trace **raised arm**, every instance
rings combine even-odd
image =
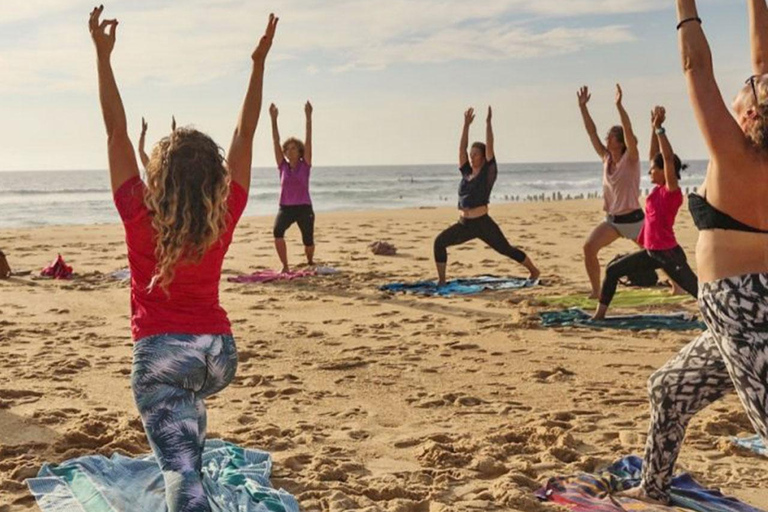
[[[635,158],[639,158],[638,142],[637,138],[634,134],[630,118],[623,105],[623,92],[620,85],[616,83],[616,104],[624,134],[625,142],[630,157]]]
[[[142,127],[140,136],[138,144],[138,151],[143,167],[146,169],[149,163],[149,158],[145,151],[145,141],[147,129],[148,126],[144,118],[142,116]]]
[[[118,23],[116,19],[99,21],[103,10],[103,5],[92,10],[89,20],[89,28],[96,50],[100,102],[107,135],[108,156],[111,184],[113,192],[117,191],[124,182],[139,175],[138,165],[132,144],[128,135],[125,111],[119,92],[111,65],[111,56],[116,40],[116,31]]]
[[[312,164],[312,118],[313,108],[310,102],[309,101],[305,104],[306,124],[305,147],[304,158],[306,163],[311,166]]]
[[[278,126],[278,110],[274,103],[272,103],[269,108],[271,123],[274,153],[276,164],[279,167],[284,158]]]
[[[464,121],[459,149],[459,167],[463,167],[469,160],[468,150],[469,128],[474,119],[474,109],[470,107],[464,114]]]
[[[756,75],[768,74],[768,8],[765,0],[748,0],[750,25],[751,49],[753,73]]]
[[[664,164],[664,171],[667,191],[673,192],[679,189],[677,174],[675,169],[674,152],[664,129],[663,124],[665,120],[665,111],[664,107],[657,106],[654,110],[653,117],[653,122],[655,137],[660,148]]]
[[[278,20],[274,15],[270,14],[266,30],[252,56],[252,70],[247,90],[233,137],[227,156],[227,162],[233,180],[240,184],[247,191],[250,187],[253,140],[261,110],[265,61],[272,44]]]
[[[591,98],[591,94],[590,94],[587,86],[583,86],[577,93],[579,104],[579,106],[585,127],[593,147],[600,158],[602,159],[606,156],[607,151],[598,134],[596,126],[588,110],[587,104]]]
[[[738,158],[747,148],[749,143],[725,103],[715,79],[710,48],[698,16],[695,0],[676,0],[679,25],[678,31],[681,55],[690,100],[700,128],[712,156],[715,160]]]
[[[649,160],[652,161],[660,151],[659,142],[656,135],[655,117],[658,108],[663,108],[658,106],[651,110],[651,134],[650,141]],[[664,119],[660,120],[663,124]]]
[[[489,161],[495,158],[494,143],[494,136],[492,126],[492,109],[489,105],[486,123],[486,160]]]

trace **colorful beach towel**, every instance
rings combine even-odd
[[[306,270],[285,272],[280,272],[272,270],[261,270],[249,275],[242,275],[227,278],[229,282],[242,283],[264,283],[281,280],[292,280],[316,275],[316,272],[312,270]]]
[[[474,278],[462,279],[457,279],[449,281],[443,286],[438,287],[436,281],[425,280],[413,283],[393,283],[381,286],[379,290],[390,292],[401,292],[429,296],[473,295],[488,290],[520,289],[534,286],[538,284],[538,280],[532,281],[528,279],[513,277],[499,277],[487,275]]]
[[[578,308],[572,308],[567,310],[540,313],[541,323],[545,327],[583,326],[601,329],[602,328],[638,331],[653,329],[677,331],[697,330],[706,330],[706,325],[702,322],[698,321],[695,316],[688,313],[660,314],[651,314],[616,316],[609,317],[603,320],[592,320],[590,314]]]
[[[44,465],[36,478],[26,481],[42,512],[95,512],[166,511],[164,484],[159,467],[153,455],[131,458],[117,454],[109,458],[98,456],[86,456],[71,460],[59,465]],[[299,512],[297,500],[285,491],[272,489],[269,480],[272,467],[271,457],[265,452],[245,449],[221,440],[207,440],[203,460],[204,486],[214,512]]]
[[[65,263],[61,254],[58,254],[57,259],[55,260],[49,265],[41,270],[41,276],[56,279],[71,279],[73,272],[73,268]]]
[[[745,448],[758,454],[768,457],[768,449],[765,445],[762,439],[757,435],[744,438],[732,437],[731,440],[733,443],[743,448]]]
[[[639,485],[641,476],[642,460],[636,456],[627,456],[597,474],[581,474],[576,476],[551,478],[536,494],[539,499],[565,506],[576,512],[625,512],[629,511],[656,512],[680,512],[684,511],[707,512],[766,512],[734,499],[723,495],[717,490],[706,489],[696,482],[689,474],[683,473],[673,478],[671,493],[672,506],[653,505],[629,498],[617,496],[614,494]]]
[[[611,302],[611,306],[616,308],[629,307],[638,307],[656,305],[675,304],[679,304],[683,302],[696,300],[688,295],[671,295],[668,289],[661,290],[657,289],[630,289],[618,291]],[[582,293],[562,296],[544,297],[537,297],[536,301],[549,305],[570,308],[578,308],[592,310],[596,308],[598,301],[595,299],[590,299]]]

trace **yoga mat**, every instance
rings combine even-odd
[[[638,331],[653,329],[677,331],[684,331],[697,329],[706,330],[706,324],[696,320],[694,316],[687,313],[613,316],[602,320],[592,320],[590,314],[578,308],[573,308],[568,310],[539,313],[543,327],[583,326],[604,329],[616,329]]]
[[[654,305],[675,304],[696,300],[688,295],[670,295],[668,290],[655,290],[639,289],[637,290],[622,290],[617,292],[611,303],[611,307],[637,307]],[[558,306],[568,308],[578,308],[590,310],[596,309],[598,301],[595,299],[590,299],[583,294],[575,294],[571,295],[546,297],[538,297],[536,300],[548,305]]]
[[[465,279],[456,279],[449,281],[443,286],[438,287],[436,281],[425,280],[412,283],[404,283],[400,282],[379,286],[380,290],[394,293],[401,292],[427,296],[473,295],[488,290],[520,289],[538,285],[538,280],[532,281],[528,279],[513,277],[498,277],[489,275]]]
[[[154,455],[147,455],[135,458],[115,454],[110,458],[95,455],[76,458],[57,465],[44,464],[37,477],[25,481],[42,512],[99,512],[162,511],[166,510],[164,481]],[[221,440],[207,440],[203,457],[204,487],[214,512],[300,512],[296,499],[285,491],[272,489],[269,479],[273,467],[270,455],[261,451],[246,449]]]
[[[609,467],[595,474],[581,474],[573,476],[551,478],[544,486],[534,494],[541,500],[555,503],[569,508],[575,512],[624,512],[631,511],[654,512],[677,512],[684,511],[707,512],[767,512],[726,496],[717,490],[704,488],[687,473],[680,474],[673,479],[670,494],[672,506],[653,505],[629,498],[616,496],[616,493],[638,486],[641,478],[642,460],[636,456],[629,456],[619,460]]]

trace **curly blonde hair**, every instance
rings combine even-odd
[[[157,143],[153,150],[147,169],[147,186],[144,198],[145,203],[152,213],[152,225],[156,233],[155,253],[157,264],[149,286],[150,290],[157,285],[166,292],[175,275],[175,268],[178,263],[199,263],[207,251],[216,243],[227,228],[228,198],[231,179],[221,149],[210,137],[194,129],[178,128]]]
[[[754,108],[754,120],[749,126],[746,132],[747,137],[750,139],[754,146],[761,150],[768,150],[768,102],[764,102]]]

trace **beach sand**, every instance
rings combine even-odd
[[[536,325],[537,297],[588,292],[580,247],[589,231],[602,217],[598,200],[493,205],[491,213],[513,244],[524,248],[542,270],[544,286],[523,290],[486,293],[466,298],[425,298],[381,293],[376,287],[387,282],[433,278],[432,242],[436,234],[457,219],[453,208],[317,214],[317,261],[343,271],[337,275],[266,284],[232,284],[225,277],[278,266],[271,239],[272,217],[242,220],[224,265],[221,302],[228,311],[239,350],[239,368],[234,384],[208,401],[210,436],[269,451],[275,459],[274,484],[298,496],[302,510],[420,512],[483,510],[554,511],[553,507],[538,503],[532,492],[554,475],[593,470],[626,454],[641,454],[649,416],[645,379],[692,338],[693,333],[600,331],[577,328],[549,330]],[[108,274],[127,265],[121,225],[5,230],[0,233],[0,244],[14,269],[38,271],[60,252],[79,275],[69,282],[20,277],[0,282],[0,512],[36,509],[22,480],[35,475],[43,461],[58,462],[83,454],[146,453],[148,447],[130,391],[129,284],[109,279]],[[732,395],[699,414],[691,423],[679,463],[701,482],[759,506],[768,503],[764,460],[729,446],[727,436],[753,433],[737,399]],[[524,276],[523,269],[477,241],[449,249],[449,278],[491,274]],[[680,241],[692,261],[696,234],[687,211],[681,210],[677,228]],[[366,245],[381,238],[397,245],[397,257],[373,256]],[[638,308],[626,311],[697,311],[694,300],[679,304]],[[303,257],[296,226],[287,235],[292,263]],[[635,246],[623,239],[601,253],[603,263]]]

